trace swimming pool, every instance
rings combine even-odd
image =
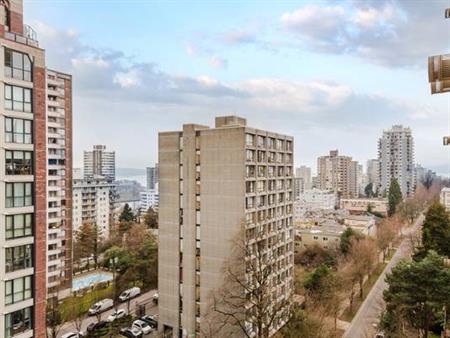
[[[112,274],[107,273],[103,272],[98,272],[96,273],[92,273],[87,275],[75,277],[72,282],[72,290],[75,291],[93,286],[94,285],[101,282],[111,281],[113,278]]]

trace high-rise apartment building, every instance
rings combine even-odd
[[[293,294],[293,137],[247,127],[245,119],[234,116],[216,117],[215,129],[192,124],[184,125],[182,131],[159,133],[159,259],[158,279],[159,291],[159,330],[172,337],[201,335],[208,330],[206,317],[211,310],[212,296],[224,286],[225,269],[238,237],[246,241],[252,250],[257,246],[276,261],[270,275],[271,295],[274,307],[283,301],[289,302]],[[285,311],[279,311],[279,316],[269,329],[273,333],[285,323],[287,315]],[[249,321],[247,327],[249,332],[257,330]],[[225,331],[216,336],[229,336]],[[249,302],[247,311],[253,311]],[[253,278],[247,270],[249,280]],[[242,288],[242,296],[246,295]]]
[[[331,190],[338,194],[343,198],[358,197],[358,185],[357,162],[352,160],[352,158],[348,156],[339,155],[338,150],[332,150],[328,156],[322,156],[318,158],[318,174],[317,185],[320,190]]]
[[[84,223],[89,223],[97,226],[99,239],[104,240],[109,238],[111,227],[113,223],[113,215],[115,206],[117,185],[110,180],[103,177],[98,177],[90,179],[86,178],[73,180],[73,229],[75,233]]]
[[[149,208],[155,208],[158,206],[159,200],[159,196],[158,191],[154,189],[150,189],[142,192],[140,192],[140,203],[139,208],[142,213],[146,213]]]
[[[373,191],[376,192],[376,190],[379,186],[379,160],[377,159],[369,159],[367,162],[367,173],[368,183],[372,183],[373,187]]]
[[[146,189],[149,190],[153,190],[157,189],[158,177],[158,164],[156,163],[155,167],[147,167],[146,170]]]
[[[47,155],[48,159],[47,166],[47,282],[48,293],[46,297],[63,297],[70,294],[72,278],[72,80],[71,76],[51,70],[46,70],[47,110]]]
[[[115,180],[115,151],[106,151],[106,145],[94,145],[92,151],[84,151],[84,178],[91,178],[101,176],[113,181]]]
[[[50,128],[49,100],[52,88],[48,79],[52,72],[46,70],[45,59],[45,51],[39,47],[36,34],[30,27],[23,24],[23,0],[1,0],[0,5],[0,87],[1,103],[0,112],[0,163],[2,167],[0,171],[0,337],[9,338],[46,338],[46,311],[47,279],[49,255],[54,248],[47,236],[53,239],[50,235],[49,226],[59,221],[61,226],[71,226],[62,223],[63,219],[48,219],[56,202],[50,199],[50,180],[49,175],[56,158],[50,156],[50,149],[66,150],[68,140],[66,135],[65,142],[53,147],[49,145],[52,136],[47,134]],[[56,165],[70,166],[69,151],[65,155],[66,163],[56,161]],[[70,119],[64,122],[64,128],[56,127],[58,131],[69,130]],[[63,256],[59,256],[64,263],[64,273],[70,268]],[[58,231],[61,242],[65,240],[62,233]]]
[[[312,187],[312,185],[311,168],[310,168],[306,166],[301,166],[295,169],[294,188],[294,199],[298,199],[300,194],[304,192],[306,190],[310,190]]]
[[[404,197],[410,196],[413,192],[415,188],[414,155],[414,143],[412,133],[410,128],[406,128],[400,125],[394,125],[391,129],[383,131],[383,135],[379,140],[378,146],[379,150],[379,161],[380,165],[379,170],[380,193],[387,192],[391,183],[392,179],[397,179]]]

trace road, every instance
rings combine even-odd
[[[419,228],[422,225],[424,218],[422,214],[409,229],[403,230],[404,239],[388,264],[377,280],[353,319],[349,327],[344,334],[342,338],[372,338],[377,333],[374,324],[378,323],[379,316],[384,309],[383,291],[389,287],[385,281],[385,277],[400,260],[411,256],[412,251],[412,247],[410,239],[410,235],[417,232]]]
[[[134,314],[135,312],[136,304],[148,303],[152,305],[146,307],[146,314],[153,314],[151,315],[157,314],[157,306],[152,304],[152,299],[153,295],[158,291],[155,289],[141,295],[130,302],[130,313]],[[75,332],[76,328],[72,322],[68,322],[63,325],[59,331],[58,336],[59,338],[66,333],[71,332]],[[86,316],[82,323],[82,327],[81,331],[85,332],[87,327],[89,324],[97,321],[97,317],[93,316],[94,317],[88,317]],[[110,315],[113,310],[113,309],[103,312],[100,319],[104,320]],[[127,302],[123,303],[119,303],[118,308],[127,310]]]

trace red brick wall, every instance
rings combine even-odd
[[[66,224],[65,228],[66,230],[65,259],[65,266],[66,284],[71,288],[72,278],[72,81],[67,79],[65,81],[65,126],[66,132],[65,136],[66,154],[66,163],[65,167],[66,173]]]
[[[47,147],[46,132],[46,94],[45,85],[46,81],[44,68],[34,67],[34,88],[33,92],[34,106],[34,133],[35,155],[35,199],[34,203],[35,207],[35,308],[34,323],[35,329],[34,338],[46,338],[46,258],[47,200],[46,186],[47,184],[47,160],[46,151]]]
[[[10,14],[10,31],[21,35],[23,34],[23,17],[22,13],[19,13],[11,11]]]

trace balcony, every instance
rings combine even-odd
[[[5,32],[5,38],[9,40],[34,47],[38,47],[39,45],[37,39],[37,35],[35,31],[29,26],[27,25],[23,25],[23,35],[18,34],[10,32]]]

